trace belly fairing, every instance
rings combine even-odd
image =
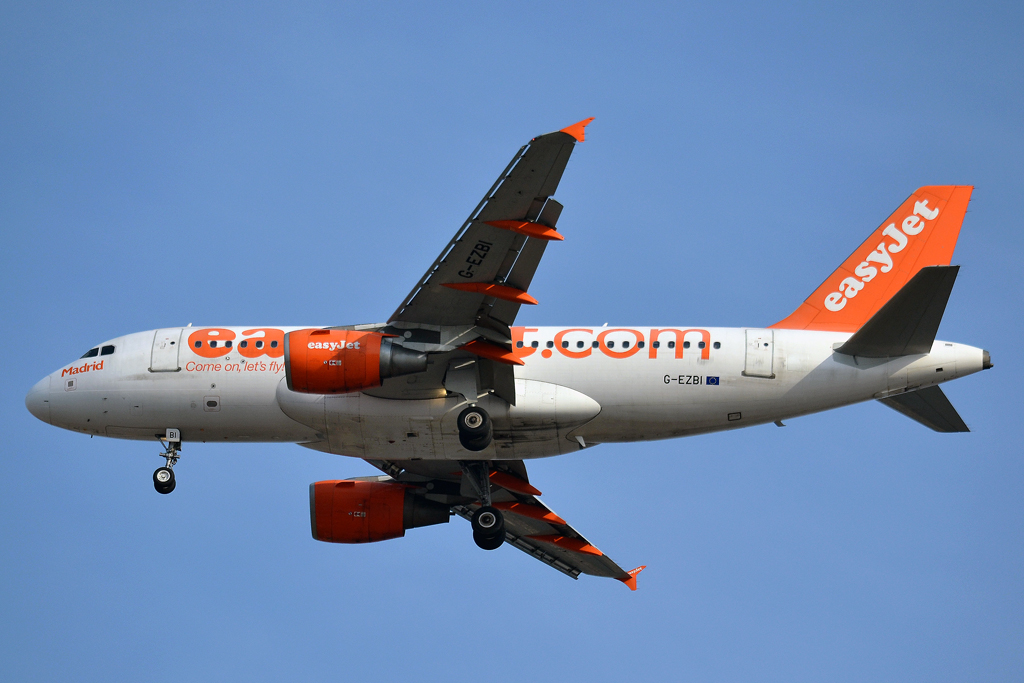
[[[516,406],[510,406],[502,400],[487,395],[476,402],[487,410],[493,421],[494,441],[485,451],[471,453],[460,446],[455,419],[466,403],[461,394],[426,400],[401,400],[380,398],[360,393],[333,395],[312,395],[289,391],[283,382],[277,387],[277,402],[286,415],[323,435],[331,452],[373,459],[518,459],[549,456],[580,450],[570,433],[599,414],[602,406],[588,396],[564,386],[532,380],[516,380]]]

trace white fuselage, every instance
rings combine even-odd
[[[70,363],[37,383],[25,401],[32,413],[52,425],[89,434],[132,439],[154,439],[170,428],[179,428],[183,441],[293,442],[337,454],[378,459],[517,459],[557,455],[600,443],[664,439],[767,423],[937,384],[984,369],[982,349],[937,340],[928,354],[889,359],[855,358],[834,352],[833,347],[849,338],[849,333],[741,328],[630,328],[515,328],[522,345],[515,352],[525,364],[516,368],[516,406],[489,395],[478,398],[494,420],[494,441],[486,450],[469,454],[459,443],[454,419],[467,400],[460,394],[441,391],[433,398],[399,399],[356,393],[323,396],[288,391],[281,349],[249,349],[244,357],[237,345],[215,359],[197,355],[177,328],[131,334],[105,343],[115,351]],[[251,328],[225,328],[241,339]],[[303,328],[272,328],[281,333]],[[171,348],[163,339],[179,339]],[[387,382],[410,382],[405,376]]]

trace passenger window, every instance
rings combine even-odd
[[[231,348],[232,346],[232,341],[228,340],[225,343],[225,347],[227,348]]]
[[[262,349],[265,343],[261,340],[257,340],[255,343],[255,347],[258,349]]]
[[[607,344],[607,346],[609,349],[614,348],[615,344],[615,342],[613,341],[608,341]]]
[[[114,353],[115,349],[114,345],[108,345],[101,348],[101,355],[110,355]]]
[[[99,348],[97,347],[91,349],[81,356],[82,359],[96,357],[99,353]]]
[[[523,341],[517,341],[516,344],[516,348],[523,348],[524,344]]]
[[[569,344],[569,342],[563,340],[561,344],[562,348],[568,348]]]
[[[546,342],[546,347],[549,348],[553,348],[554,344],[552,340],[551,342],[550,340]]]
[[[668,343],[668,348],[675,348],[675,341],[671,341],[669,342]],[[685,344],[684,347],[685,349]]]
[[[684,341],[683,346],[684,349],[686,349],[690,348],[691,345],[689,341]]]
[[[585,345],[583,341],[578,341],[577,344],[577,348],[581,348],[580,349],[584,348]]]
[[[201,348],[202,344],[202,341],[200,340],[196,340],[194,344],[195,348]]]
[[[706,344],[704,341],[700,341],[698,344],[698,348],[702,349],[705,348]]]
[[[642,348],[641,349],[645,347],[645,342],[643,341],[639,341],[637,344],[638,348]]]
[[[713,347],[715,349],[720,349],[721,345],[720,342],[716,342],[718,341],[714,342]]]
[[[217,342],[216,340],[213,340],[209,341],[209,346],[212,348],[216,348],[217,346]]]
[[[625,341],[622,343],[622,347],[625,349],[629,348],[631,342]]]
[[[660,342],[658,341],[653,341],[652,343],[652,347],[656,349],[660,348]]]
[[[247,348],[248,342],[247,344],[247,340],[240,341],[239,348]]]
[[[538,341],[534,341],[532,342],[531,343],[531,348],[538,348],[539,344],[539,342]]]
[[[278,345],[278,341],[275,340],[271,342],[271,348],[277,348]]]
[[[597,341],[593,341],[592,344],[592,348],[599,348],[599,342]]]

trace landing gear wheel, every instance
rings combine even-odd
[[[457,418],[457,425],[459,432],[460,443],[469,451],[482,451],[491,443],[492,437],[491,421],[486,411],[481,407],[473,405],[464,409]]]
[[[490,506],[482,506],[473,515],[471,521],[474,540],[479,547],[486,550],[492,550],[501,546],[505,539],[505,526],[502,512]]]
[[[174,474],[172,469],[168,467],[160,467],[154,472],[153,476],[154,486],[157,492],[163,494],[167,494],[173,491],[176,485]]]
[[[503,532],[501,536],[491,537],[485,537],[474,533],[473,536],[475,542],[482,550],[494,550],[500,547],[504,542],[505,538]]]
[[[494,535],[500,532],[504,533],[504,522],[502,513],[494,507],[484,505],[477,510],[473,514],[471,521],[473,532],[485,535]]]

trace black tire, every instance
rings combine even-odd
[[[491,432],[491,421],[488,414],[483,408],[474,405],[466,408],[460,413],[457,419],[457,426],[461,437],[465,437],[468,441],[476,441],[485,437],[489,439]]]
[[[505,525],[502,513],[494,507],[486,506],[481,506],[472,516],[471,522],[474,535],[479,535],[483,537],[504,536]]]
[[[457,424],[460,442],[466,450],[477,452],[484,450],[492,443],[492,427],[490,417],[484,409],[477,406],[469,406],[460,413],[457,419]]]
[[[492,438],[490,434],[485,434],[484,436],[477,439],[470,439],[460,433],[459,437],[461,445],[468,451],[477,452],[484,450],[491,444]]]
[[[154,486],[157,492],[161,494],[169,494],[175,489],[176,483],[173,479],[168,483],[164,484],[155,482]]]
[[[483,550],[494,550],[500,547],[505,542],[505,535],[503,531],[499,536],[488,537],[479,535],[474,533],[473,537],[476,544]]]
[[[153,474],[154,485],[165,488],[169,486],[171,491],[173,490],[175,479],[174,474],[172,469],[168,467],[159,467]]]

